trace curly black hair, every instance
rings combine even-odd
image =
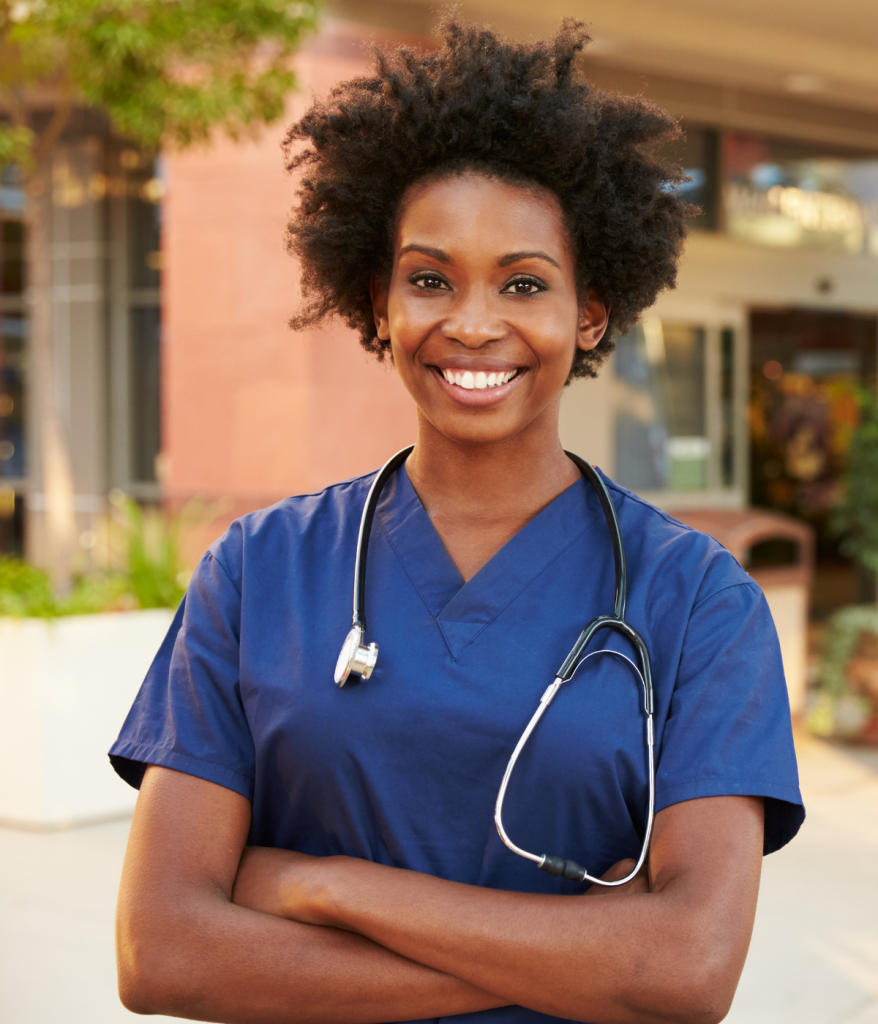
[[[612,335],[626,332],[662,289],[673,287],[690,207],[680,198],[677,187],[685,179],[681,169],[656,155],[657,148],[681,135],[675,119],[642,99],[600,92],[585,81],[577,57],[590,39],[582,23],[567,18],[553,41],[525,44],[505,40],[488,28],[465,24],[449,13],[440,24],[445,45],[430,52],[407,47],[375,52],[375,73],[339,84],[290,128],[283,144],[288,170],[303,169],[296,208],[288,226],[287,249],[300,259],[305,307],[289,321],[292,328],[303,329],[336,315],[359,332],[363,347],[382,358],[390,345],[376,337],[369,286],[373,274],[389,279],[393,261],[393,238],[402,197],[415,182],[473,169],[499,179],[542,187],[557,196],[565,216],[575,259],[580,295],[589,286],[611,307],[609,329],[595,350],[576,353],[570,377],[593,377],[613,346]]]

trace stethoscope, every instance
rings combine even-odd
[[[615,567],[615,604],[613,615],[598,616],[585,626],[572,649],[541,698],[538,706],[512,752],[499,789],[495,807],[495,822],[500,838],[512,852],[537,864],[539,868],[553,875],[577,882],[588,882],[608,887],[623,886],[638,874],[647,856],[654,820],[655,786],[653,712],[653,690],[650,657],[645,643],[637,631],[625,621],[627,586],[625,554],[617,515],[603,480],[588,463],[570,452],[566,453],[594,489],[600,502],[611,536]],[[643,686],[649,789],[646,827],[641,852],[634,867],[628,875],[615,881],[605,881],[593,875],[574,861],[548,855],[536,855],[517,846],[507,835],[502,822],[502,807],[514,767],[528,740],[562,685],[570,680],[584,661],[601,654],[616,655],[631,666]],[[383,466],[374,479],[367,496],[359,528],[354,575],[352,628],[346,637],[337,662],[334,679],[337,685],[342,687],[351,676],[370,677],[377,661],[378,647],[374,642],[365,647],[365,580],[369,538],[377,504],[386,481],[406,459],[413,449],[411,445],[396,454]],[[593,636],[601,629],[615,630],[629,639],[637,651],[639,666],[625,654],[608,648],[583,654]]]

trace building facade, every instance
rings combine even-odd
[[[659,25],[655,4],[594,4],[596,45],[584,66],[597,87],[645,96],[682,119],[687,137],[673,153],[691,177],[686,193],[703,211],[694,219],[676,290],[665,294],[617,348],[598,380],[574,383],[563,398],[562,441],[623,483],[668,509],[758,504],[805,518],[818,530],[818,605],[829,607],[863,596],[863,586],[827,528],[827,517],[856,417],[855,388],[875,385],[878,301],[878,32],[867,34],[875,13],[860,3],[841,4],[830,32],[812,11],[784,29],[785,0],[769,12],[745,3],[669,4]],[[84,559],[111,487],[177,508],[191,498],[226,499],[214,531],[235,514],[372,469],[415,436],[415,413],[392,369],[366,356],[343,325],[293,335],[285,326],[298,301],[296,265],[283,250],[284,227],[296,186],[282,166],[282,125],[267,129],[255,140],[148,160],[84,117],[70,129],[53,159],[51,209],[56,361],[66,383],[60,400],[71,439]],[[39,557],[41,501],[37,447],[28,393],[26,245],[16,184],[8,172],[2,188],[2,394],[0,398],[0,545]],[[288,122],[334,83],[366,69],[365,41],[428,41],[429,11],[425,4],[347,1],[298,57],[301,91],[289,99]],[[564,10],[465,5],[465,13],[523,35],[551,32]]]

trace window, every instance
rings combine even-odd
[[[160,496],[157,464],[161,449],[161,318],[160,314],[161,232],[161,200],[163,192],[159,161],[147,158],[133,148],[121,146],[109,155],[119,187],[111,205],[111,231],[114,256],[111,266],[111,414],[112,428],[110,459],[112,484],[142,500],[155,500]]]
[[[26,321],[21,313],[5,313],[0,316],[0,479],[23,479],[26,474],[25,451],[24,389],[25,371],[25,337]]]
[[[27,323],[25,301],[26,276],[25,229],[23,221],[24,196],[19,173],[15,167],[7,167],[0,174],[0,554],[22,554],[24,526],[24,494],[27,470],[26,401],[27,345]]]
[[[636,492],[662,492],[695,493],[733,488],[737,481],[735,334],[731,329],[713,330],[701,325],[647,318],[616,342],[612,381],[614,418],[615,480]]]
[[[156,481],[156,459],[161,449],[160,396],[161,383],[160,310],[156,304],[132,308],[130,339],[132,450],[132,475],[134,482]]]
[[[794,308],[751,310],[750,417],[750,483],[752,504],[786,513],[809,523],[816,532],[816,573],[812,604],[820,614],[844,604],[875,599],[868,594],[867,580],[841,550],[839,536],[829,527],[840,475],[845,471],[851,435],[858,423],[857,387],[876,388],[878,318],[844,312]]]
[[[713,231],[718,229],[719,191],[719,133],[715,130],[693,126],[684,126],[685,138],[669,146],[666,155],[684,168],[685,173],[691,180],[680,187],[679,192],[687,201],[700,208],[701,212],[690,220],[692,228]]]

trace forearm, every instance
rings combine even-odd
[[[168,1014],[193,1019],[246,1024],[323,1024],[363,1024],[460,1014],[502,1005],[502,1000],[448,975],[394,953],[360,935],[328,927],[302,924],[230,904],[222,894],[179,902],[171,918],[151,928],[148,921],[120,914],[118,952],[122,1000],[134,1012]]]
[[[754,798],[728,797],[679,804],[658,814],[650,856],[650,892],[632,892],[603,898],[548,896],[491,890],[345,858],[290,863],[285,895],[288,917],[350,929],[400,954],[496,994],[505,1001],[564,1018],[614,1024],[641,1024],[720,1021],[728,1011],[747,952],[755,909],[762,849],[762,803]]]
[[[273,874],[245,892],[236,882],[250,820],[250,801],[222,787],[169,769],[150,767],[145,774],[129,840],[117,909],[117,954],[120,996],[130,1010],[221,1022],[256,1024],[323,1024],[365,1024],[457,1014],[498,1005],[501,1001],[439,971],[417,963],[350,932],[285,920],[271,913],[276,910]]]
[[[665,1020],[677,1022],[688,1018],[680,977],[680,962],[689,951],[694,989],[701,989],[697,934],[688,934],[686,909],[667,893],[638,893],[603,900],[503,892],[458,884],[427,876],[370,865],[359,886],[337,888],[321,909],[340,927],[349,928],[391,950],[498,995],[501,1000],[567,1019],[634,1024]],[[386,903],[391,892],[392,914]]]

